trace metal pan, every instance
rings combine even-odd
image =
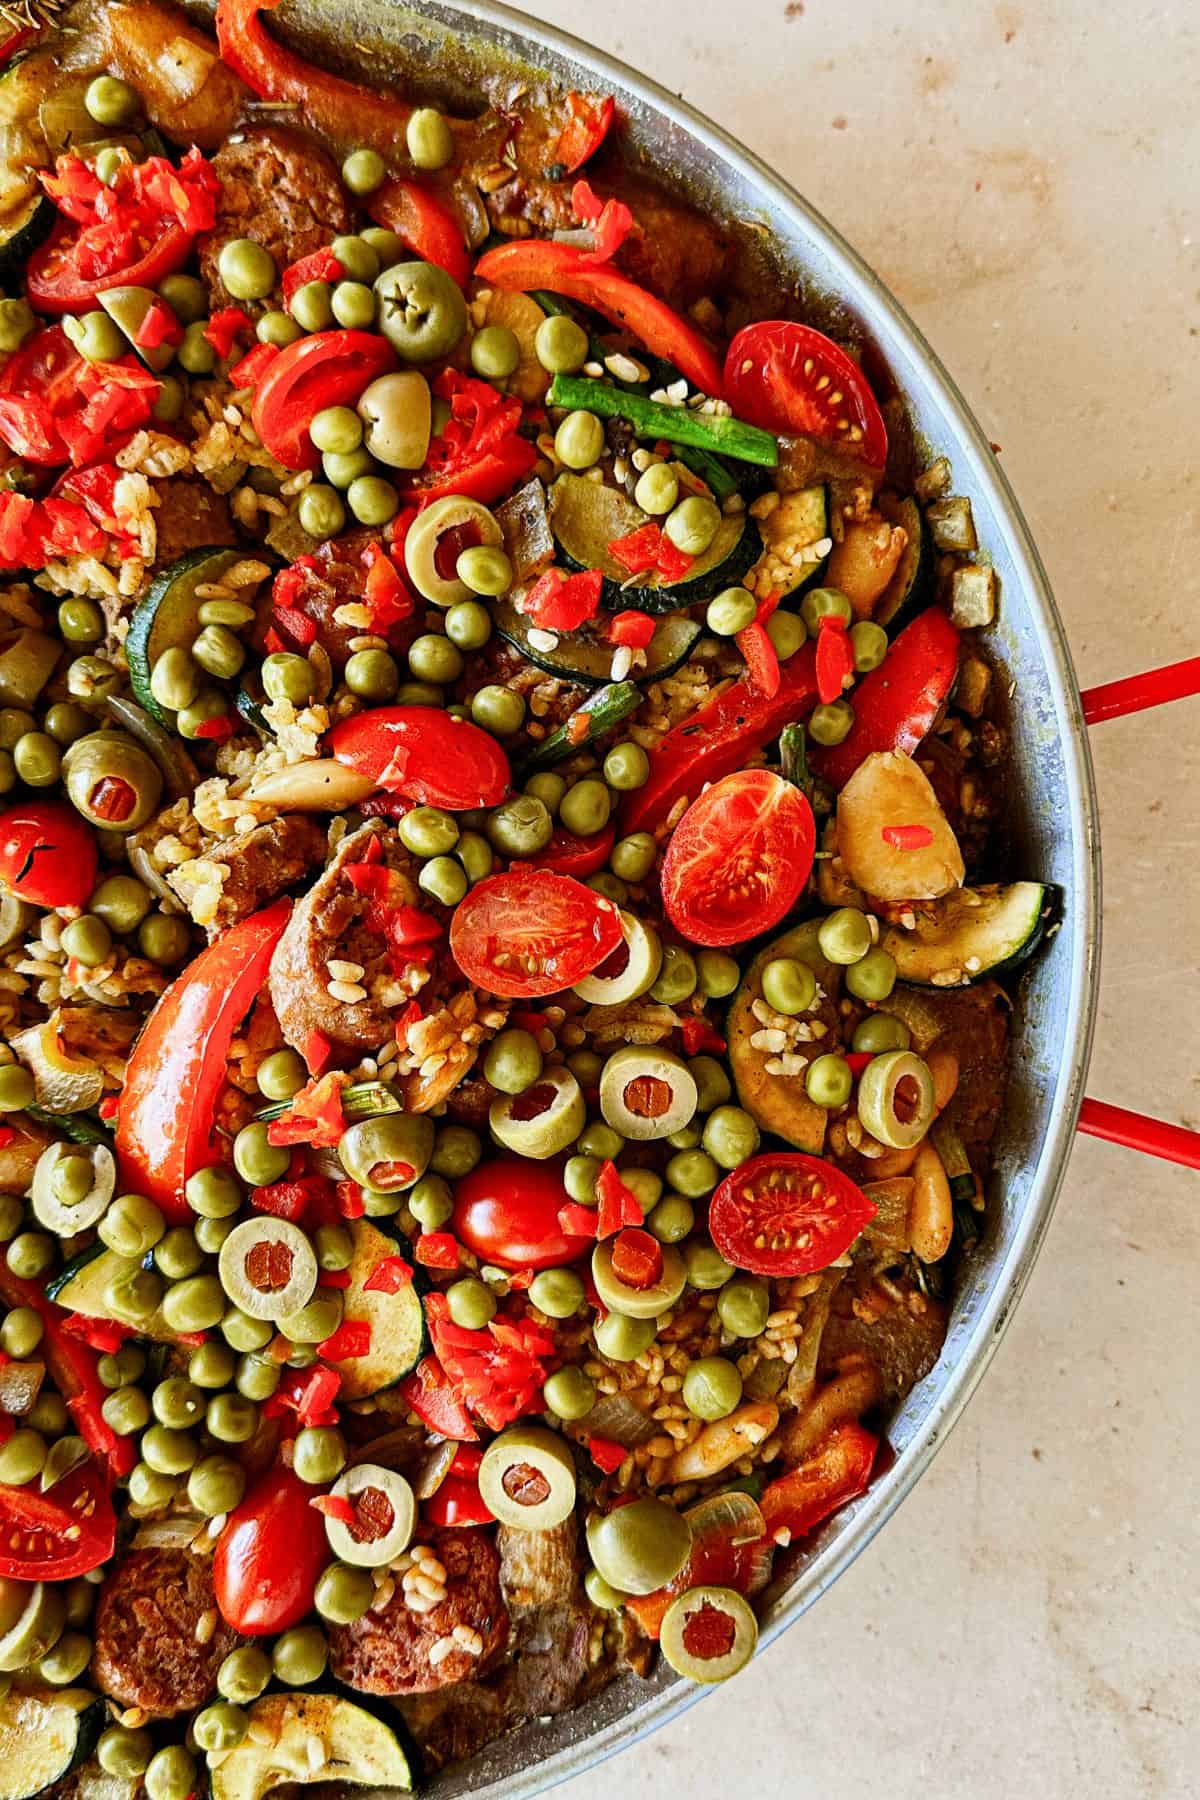
[[[369,76],[390,65],[434,89],[446,81],[458,93],[501,63],[571,87],[615,92],[630,155],[731,225],[772,233],[779,258],[815,322],[840,320],[877,352],[904,401],[918,442],[951,460],[954,492],[970,495],[981,544],[990,552],[1000,579],[1000,617],[989,646],[1013,693],[1014,733],[1010,820],[1013,870],[1058,884],[1065,896],[1062,923],[1015,997],[1011,1080],[991,1191],[985,1240],[964,1271],[941,1361],[900,1408],[887,1433],[896,1459],[869,1492],[824,1526],[763,1618],[763,1643],[794,1622],[853,1561],[919,1479],[980,1380],[1033,1266],[1063,1178],[1083,1094],[1095,1014],[1099,951],[1100,863],[1092,773],[1076,679],[1048,581],[1015,497],[960,393],[910,318],[834,229],[758,159],[689,106],[623,64],[521,13],[483,0],[462,8],[435,0],[413,8],[379,0],[300,0],[288,7],[288,25],[351,71]],[[534,1722],[439,1777],[428,1791],[440,1800],[469,1793],[518,1800],[567,1779],[676,1716],[703,1692],[662,1672],[648,1684],[627,1676],[580,1709],[544,1724]]]

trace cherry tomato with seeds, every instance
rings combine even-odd
[[[90,1457],[44,1493],[34,1484],[0,1487],[0,1577],[29,1581],[72,1579],[96,1568],[113,1554],[116,1526],[109,1488],[100,1464]]]
[[[60,802],[50,800],[26,802],[0,813],[0,882],[19,899],[50,908],[83,907],[95,886],[97,867],[96,841],[91,830],[74,809]]]
[[[688,940],[708,947],[742,943],[777,924],[797,901],[811,869],[815,847],[815,827],[809,801],[798,788],[765,768],[735,772],[714,783],[688,808],[668,843],[661,876],[664,908],[672,924]]]
[[[710,1203],[709,1228],[714,1245],[731,1265],[751,1273],[773,1277],[792,1277],[825,1269],[843,1254],[875,1215],[877,1208],[850,1178],[824,1159],[800,1152],[762,1154],[745,1160],[719,1184]]]
[[[461,972],[471,981],[490,992],[508,998],[532,998],[562,991],[590,974],[623,942],[619,914],[615,904],[571,877],[536,868],[516,867],[478,882],[454,911],[450,932],[450,949]]]
[[[808,437],[845,446],[849,452],[873,468],[882,468],[887,458],[887,434],[882,414],[861,367],[832,340],[812,327],[791,321],[762,321],[739,330],[729,346],[724,375],[726,396],[738,415],[763,428],[779,434]]]

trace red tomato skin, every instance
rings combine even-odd
[[[839,792],[868,755],[874,752],[898,750],[911,755],[927,735],[946,700],[957,673],[960,640],[957,628],[939,608],[931,607],[916,617],[898,634],[882,663],[859,682],[852,697],[856,723],[841,744],[830,747],[813,746],[810,758],[812,769]]]
[[[264,983],[272,952],[290,916],[291,902],[284,899],[228,929],[188,965],[160,998],[139,1037],[127,1067],[118,1116],[116,1146],[125,1187],[153,1199],[172,1225],[187,1223],[192,1215],[183,1190],[189,1175],[217,1158],[211,1142],[215,1105],[225,1077],[226,1057],[234,1032]]]
[[[399,705],[373,708],[343,721],[328,735],[328,747],[336,759],[386,789],[420,803],[462,811],[499,804],[511,788],[511,774],[507,758],[495,739],[473,723],[430,708]]]
[[[56,801],[30,801],[0,813],[0,880],[18,898],[44,907],[83,907],[96,884],[97,852],[93,833],[74,808]]]
[[[544,868],[582,880],[605,867],[615,839],[615,824],[611,821],[600,831],[583,838],[557,825],[547,846],[531,858],[513,860],[510,866]]]
[[[783,435],[808,436],[845,446],[848,453],[874,468],[882,468],[887,458],[888,443],[885,424],[877,402],[860,367],[838,344],[814,328],[792,321],[771,320],[748,325],[736,334],[727,351],[724,373],[725,394],[737,413],[764,429]],[[830,393],[844,396],[841,405],[829,405]],[[823,375],[829,378],[822,391],[814,385]]]
[[[545,869],[516,867],[480,881],[454,911],[450,932],[450,948],[461,972],[477,985],[507,998],[535,998],[562,991],[595,970],[622,941],[619,914],[615,905],[571,877]],[[492,952],[499,947],[511,954],[525,949],[540,958],[542,966],[532,970],[498,965]]]
[[[668,843],[661,874],[664,909],[675,928],[689,940],[709,947],[739,944],[773,927],[792,909],[809,876],[815,848],[815,826],[809,801],[799,789],[766,769],[730,773],[705,791],[686,812]],[[745,899],[731,906],[734,896],[749,886]]]
[[[317,412],[334,405],[353,404],[372,380],[396,367],[396,355],[388,341],[377,333],[355,330],[330,330],[303,337],[283,349],[264,374],[255,391],[251,417],[263,443],[285,467],[296,470],[315,469],[321,460],[307,429]]]
[[[494,1522],[495,1516],[486,1505],[479,1491],[477,1480],[472,1476],[461,1475],[452,1471],[443,1480],[431,1497],[422,1504],[421,1515],[424,1522],[435,1527],[476,1526]]]
[[[812,1531],[826,1517],[866,1489],[878,1447],[878,1438],[856,1422],[845,1422],[834,1427],[792,1471],[767,1485],[760,1503],[769,1536],[785,1528],[793,1541]]]
[[[283,1631],[300,1621],[312,1608],[316,1580],[332,1557],[321,1514],[309,1504],[315,1490],[281,1465],[263,1476],[230,1515],[216,1546],[213,1568],[216,1603],[223,1618],[237,1631],[248,1636],[267,1636]]]
[[[594,1243],[589,1238],[563,1234],[558,1224],[558,1210],[569,1202],[559,1171],[553,1164],[537,1163],[517,1157],[502,1157],[483,1163],[457,1183],[453,1226],[456,1237],[489,1263],[511,1270],[551,1268],[571,1263],[590,1253]]]
[[[113,1554],[116,1525],[109,1489],[98,1462],[89,1458],[43,1495],[36,1487],[0,1487],[0,1577],[29,1581],[72,1579],[98,1567]]]
[[[736,1267],[755,1274],[779,1277],[807,1274],[826,1268],[847,1250],[876,1213],[876,1207],[848,1176],[823,1159],[801,1152],[766,1153],[748,1159],[727,1175],[714,1192],[709,1211],[709,1234],[722,1255]],[[801,1239],[790,1248],[756,1247],[754,1240],[765,1226],[776,1229],[791,1225]],[[762,1202],[772,1175],[783,1175],[803,1190],[792,1199],[782,1186],[778,1207]],[[758,1219],[750,1220],[744,1194],[757,1183],[762,1184],[754,1200],[759,1206]]]
[[[27,267],[27,284],[30,300],[40,312],[66,314],[90,310],[97,293],[125,285],[153,288],[167,275],[181,269],[190,252],[194,236],[178,224],[167,224],[159,230],[155,243],[141,258],[124,268],[98,278],[83,278],[75,273],[70,248],[73,227],[64,221],[57,226],[47,241],[34,252]]]

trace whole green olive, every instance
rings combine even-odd
[[[587,1529],[588,1548],[595,1568],[618,1591],[635,1594],[648,1594],[670,1582],[686,1562],[691,1542],[691,1530],[686,1520],[663,1500],[646,1495],[593,1521]]]
[[[132,739],[120,732],[101,730],[75,740],[61,758],[64,781],[70,800],[86,820],[98,829],[130,833],[144,825],[154,813],[162,792],[162,775],[155,761]]]
[[[434,1124],[427,1116],[392,1113],[354,1123],[344,1132],[337,1146],[338,1156],[349,1177],[365,1187],[386,1193],[398,1192],[410,1187],[423,1176],[430,1162],[434,1147]]]
[[[357,401],[357,411],[362,424],[365,447],[378,461],[392,468],[410,470],[420,468],[425,460],[431,435],[432,405],[428,381],[418,370],[410,369],[384,375],[369,384]],[[390,269],[380,280],[391,274]]]
[[[404,361],[412,363],[430,362],[449,354],[460,340],[467,326],[467,306],[461,290],[451,276],[432,263],[415,261],[393,265],[381,273],[374,284],[379,306],[379,328]]]

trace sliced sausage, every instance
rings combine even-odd
[[[324,247],[350,227],[351,215],[336,164],[320,146],[296,130],[282,126],[257,126],[225,142],[212,161],[222,187],[216,224],[200,244],[201,271],[212,292],[214,306],[235,304],[219,278],[218,261],[221,249],[230,240],[249,236],[269,251],[280,275],[287,265]]]
[[[160,567],[168,565],[190,551],[211,546],[227,546],[235,541],[236,534],[226,498],[201,481],[174,479],[154,483],[159,502],[153,512],[156,534],[155,563]]]
[[[207,859],[227,868],[213,926],[217,931],[246,917],[299,881],[312,868],[323,864],[327,847],[326,833],[312,818],[297,814],[285,816],[223,841]]]
[[[202,1706],[213,1692],[218,1666],[240,1639],[217,1613],[210,1559],[181,1548],[131,1550],[103,1583],[95,1615],[91,1677],[97,1687],[123,1707],[139,1707],[152,1718],[169,1718]]]
[[[428,1544],[445,1571],[445,1597],[427,1613],[411,1612],[400,1585],[384,1609],[369,1612],[353,1624],[333,1627],[329,1632],[330,1670],[340,1680],[361,1691],[384,1695],[428,1693],[455,1683],[473,1681],[490,1666],[507,1641],[509,1622],[500,1585],[500,1558],[491,1536],[480,1528],[447,1528],[428,1535]],[[482,1647],[476,1655],[452,1638],[455,1627],[466,1627],[478,1634]],[[431,1660],[435,1645],[439,1647],[439,1657]]]

